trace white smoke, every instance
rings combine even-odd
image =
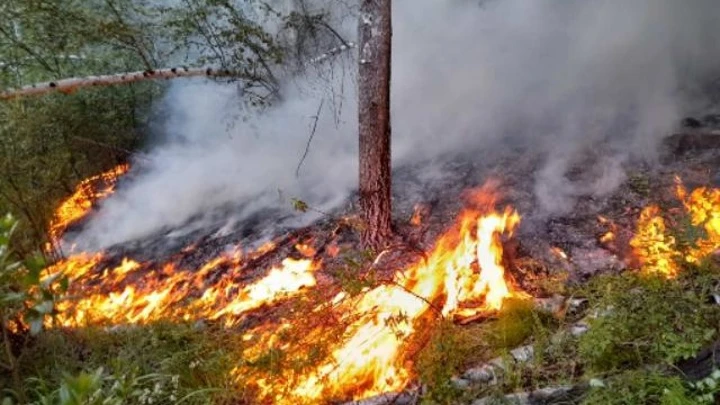
[[[498,140],[523,142],[545,156],[547,164],[536,173],[536,195],[540,208],[548,212],[568,211],[578,196],[611,192],[624,179],[623,165],[632,158],[653,159],[658,141],[671,130],[686,109],[703,107],[690,97],[700,81],[719,71],[720,41],[716,41],[720,10],[713,0],[495,0],[482,2],[458,0],[395,0],[392,81],[393,158],[396,165],[459,150],[478,148],[478,158],[496,153]],[[284,101],[262,115],[246,120],[238,119],[240,100],[234,85],[191,81],[175,82],[165,101],[173,113],[167,127],[168,139],[149,154],[149,167],[104,204],[82,233],[80,242],[100,248],[182,225],[191,218],[226,204],[243,205],[234,218],[238,221],[260,209],[275,206],[289,208],[287,196],[297,197],[325,210],[341,204],[357,184],[357,131],[353,64],[322,69],[288,82],[283,91]],[[604,155],[587,164],[592,177],[579,183],[567,179],[566,172],[601,145]],[[318,105],[324,100],[313,141],[298,178],[295,173],[313,127]],[[352,20],[339,29],[348,38],[354,38],[355,24]]]

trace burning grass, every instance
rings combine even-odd
[[[112,194],[115,189],[115,185],[119,178],[126,173],[131,167],[127,164],[121,164],[101,174],[87,178],[77,185],[74,193],[69,197],[61,202],[59,206],[56,210],[48,231],[51,242],[53,246],[57,246],[68,227],[76,223],[90,212],[96,202],[105,198]]]
[[[260,401],[271,403],[312,403],[329,398],[361,398],[403,389],[413,377],[412,363],[414,348],[424,339],[420,330],[438,318],[460,319],[498,312],[507,298],[524,299],[528,297],[510,282],[502,264],[503,252],[501,237],[511,235],[521,218],[511,207],[495,211],[497,194],[491,185],[468,193],[468,208],[461,213],[456,224],[441,237],[426,258],[398,272],[389,283],[363,287],[354,294],[339,293],[328,308],[322,305],[330,296],[310,294],[317,283],[315,273],[323,269],[322,259],[315,257],[316,247],[304,242],[295,243],[295,250],[306,259],[288,258],[259,275],[247,275],[258,270],[244,265],[247,256],[260,255],[265,251],[221,255],[194,271],[179,269],[175,263],[160,265],[140,264],[128,259],[113,267],[106,265],[102,255],[78,255],[53,265],[46,273],[60,273],[72,279],[68,297],[58,305],[59,314],[51,325],[69,327],[100,325],[141,325],[161,321],[210,321],[232,327],[245,320],[250,312],[264,306],[279,308],[278,315],[245,332],[246,362],[239,362],[231,374],[251,387]],[[324,350],[314,349],[322,341]],[[276,368],[281,363],[292,367]],[[289,305],[277,307],[282,301]]]
[[[208,403],[325,403],[400,391],[417,379],[431,386],[426,399],[447,402],[458,393],[449,381],[461,368],[503,353],[514,346],[531,341],[540,357],[534,364],[556,372],[541,372],[529,365],[510,371],[497,390],[508,391],[562,378],[577,379],[586,371],[611,373],[620,366],[638,367],[647,363],[669,364],[695,351],[715,334],[716,313],[701,300],[709,294],[705,289],[691,297],[681,291],[701,288],[687,278],[719,244],[720,192],[702,189],[688,193],[678,182],[677,195],[688,213],[690,226],[703,230],[690,243],[680,242],[658,207],[648,206],[640,216],[632,248],[645,272],[601,283],[581,293],[591,297],[595,308],[616,308],[593,323],[592,332],[580,340],[550,339],[564,321],[537,311],[503,266],[503,239],[511,237],[521,218],[512,207],[497,209],[497,195],[492,185],[470,192],[456,223],[438,238],[432,250],[412,264],[400,267],[393,277],[373,278],[372,272],[357,276],[366,266],[367,255],[341,253],[340,257],[360,257],[336,268],[339,251],[335,239],[319,246],[314,239],[289,238],[282,243],[271,243],[251,252],[237,248],[209,259],[195,269],[182,266],[181,256],[162,263],[141,263],[125,257],[121,262],[98,254],[77,254],[48,268],[46,274],[60,273],[72,279],[68,296],[57,304],[58,314],[47,326],[55,328],[48,333],[64,344],[89,348],[96,360],[67,359],[76,372],[88,365],[112,365],[111,372],[129,373],[120,359],[102,353],[125,347],[132,352],[141,348],[115,339],[144,331],[160,331],[158,345],[159,357],[175,357],[175,338],[192,343],[203,334],[223,341],[197,347],[200,354],[176,360],[193,371],[209,358],[211,366],[203,374],[180,378],[188,396],[198,386],[220,390],[196,395]],[[597,237],[600,244],[614,244],[618,229],[612,221],[602,217],[598,220],[609,229]],[[129,363],[147,363],[142,372],[163,368],[151,354],[152,360],[128,359]],[[451,322],[484,319],[484,324],[461,327]],[[551,254],[566,262],[571,258],[556,247]],[[171,339],[162,331],[170,321]],[[179,256],[193,254],[195,248],[189,247]],[[420,213],[412,218],[414,226],[422,220]],[[668,330],[662,329],[665,320],[672,320]],[[716,273],[711,272],[708,280],[717,281]]]

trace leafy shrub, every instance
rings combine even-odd
[[[707,295],[702,289],[698,290],[684,280],[670,280],[633,274],[626,274],[621,276],[608,276],[600,278],[591,283],[589,294],[599,316],[590,322],[590,330],[580,339],[579,353],[592,370],[601,372],[620,368],[637,367],[644,364],[673,364],[679,360],[693,356],[717,334],[718,309],[707,303]]]
[[[622,373],[610,378],[600,386],[594,387],[582,403],[586,405],[634,405],[639,404],[656,405],[696,405],[701,404],[691,395],[678,377],[667,377],[656,371],[636,370]]]

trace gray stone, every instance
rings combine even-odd
[[[518,393],[516,394],[510,394],[505,396],[503,400],[499,401],[495,398],[491,397],[487,397],[476,400],[472,402],[472,405],[489,405],[498,404],[527,405],[531,404],[530,403],[529,393]]]
[[[589,330],[589,326],[586,324],[582,323],[578,323],[573,325],[570,327],[570,332],[573,336],[578,337],[584,334]]]
[[[457,388],[463,390],[469,389],[472,383],[472,382],[467,379],[458,377],[452,377],[451,380],[452,385]]]
[[[534,355],[534,348],[530,344],[526,346],[519,347],[514,349],[510,352],[512,356],[517,362],[521,363],[525,363],[533,359]]]
[[[479,367],[472,368],[468,370],[463,373],[462,377],[467,380],[477,383],[488,383],[496,380],[499,375],[500,370],[488,364],[485,364]]]

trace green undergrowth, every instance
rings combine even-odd
[[[96,328],[69,330],[51,330],[41,333],[28,344],[21,371],[25,382],[24,397],[32,404],[169,404],[173,403],[198,404],[232,404],[245,396],[240,387],[228,378],[230,371],[241,359],[241,341],[235,334],[219,329],[200,328],[194,325],[156,324],[138,327],[117,327],[111,330]],[[12,399],[20,396],[8,388],[3,395],[8,404],[17,403]]]
[[[430,342],[422,352],[416,367],[421,380],[428,386],[425,404],[469,403],[469,398],[498,397],[514,392],[526,392],[549,386],[592,384],[580,402],[586,404],[713,404],[720,389],[720,371],[701,382],[687,381],[676,366],[680,361],[692,358],[702,349],[720,337],[720,307],[711,300],[720,283],[720,268],[710,261],[697,266],[684,265],[679,277],[672,279],[629,271],[623,274],[599,276],[583,286],[567,290],[568,294],[588,298],[588,309],[574,319],[564,313],[552,315],[532,308],[531,304],[511,302],[495,320],[469,326],[446,325],[437,329]],[[467,368],[480,365],[498,356],[509,359],[509,350],[522,345],[533,345],[535,355],[532,361],[525,363],[508,362],[509,366],[497,384],[460,391],[449,381]],[[569,332],[571,325],[582,316],[591,328],[584,334],[575,337]]]
[[[559,324],[552,316],[535,308],[529,300],[507,300],[504,307],[497,315],[496,319],[463,327],[447,321],[437,326],[428,343],[419,354],[415,367],[420,380],[429,388],[423,400],[425,404],[451,404],[476,394],[459,389],[452,384],[451,379],[466,368],[477,365],[488,359],[509,356],[509,351],[528,341],[546,339],[550,332],[556,329]]]

